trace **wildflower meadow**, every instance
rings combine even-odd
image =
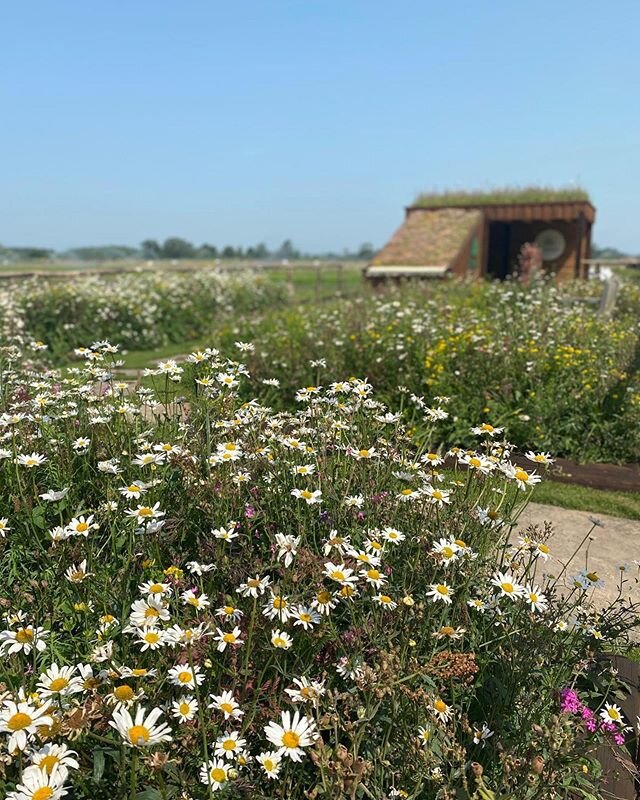
[[[525,399],[549,371],[572,376],[557,389],[582,386],[584,403],[593,402],[584,382],[612,383],[630,345],[622,326],[531,297],[497,298],[486,289],[487,311],[475,300],[440,309],[440,298],[362,300],[315,312],[277,350],[277,328],[271,335],[193,351],[182,364],[169,359],[148,372],[154,383],[134,386],[118,377],[119,345],[89,337],[81,344],[73,327],[64,346],[77,348],[77,367],[56,369],[44,344],[43,320],[21,300],[20,327],[0,355],[0,664],[0,785],[7,800],[203,800],[218,797],[322,800],[599,798],[596,747],[625,747],[638,734],[619,706],[625,693],[608,656],[626,649],[638,623],[638,610],[626,597],[628,575],[621,572],[618,599],[603,609],[589,602],[600,581],[580,549],[561,567],[554,563],[550,528],[524,527],[518,521],[552,459],[553,430],[543,408]],[[506,341],[495,338],[498,329],[511,332],[512,374],[521,380],[517,414],[496,402],[495,386],[506,380]],[[525,413],[550,427],[535,435],[549,447],[521,451],[527,466],[516,466],[511,424],[520,437]],[[540,329],[548,327],[553,344],[541,363]],[[600,326],[612,334],[595,343],[581,335]],[[481,353],[486,355],[487,382],[479,384]],[[577,338],[582,349],[568,359],[563,355]],[[165,296],[170,315],[176,287]],[[534,329],[518,327],[525,316]]]

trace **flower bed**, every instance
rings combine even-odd
[[[0,522],[3,692],[0,714],[0,780],[10,800],[139,798],[414,798],[516,798],[592,797],[599,770],[593,755],[596,744],[634,736],[617,710],[620,686],[601,654],[605,645],[622,649],[639,616],[622,599],[596,614],[587,603],[599,577],[573,564],[551,568],[549,530],[513,531],[550,456],[531,452],[529,469],[514,466],[503,430],[480,417],[473,426],[474,450],[449,452],[467,468],[446,477],[439,471],[442,456],[429,448],[456,408],[441,397],[419,407],[430,434],[418,448],[396,412],[380,402],[368,380],[351,377],[298,391],[299,409],[282,413],[238,397],[254,385],[245,366],[210,350],[190,356],[190,373],[169,362],[157,369],[167,386],[166,402],[158,407],[152,390],[104,381],[117,350],[103,341],[85,353],[86,367],[64,377],[22,361],[19,352],[8,348],[3,354]],[[567,704],[574,690],[587,697],[595,729],[578,727]],[[187,410],[168,390],[190,374],[198,390]]]
[[[16,282],[0,291],[0,331],[2,341],[14,340],[26,344],[33,342],[45,344],[54,359],[67,359],[75,347],[97,339],[117,338],[122,347],[145,349],[196,338],[212,328],[216,320],[227,314],[248,312],[278,304],[284,297],[284,287],[247,272],[225,273],[212,270],[200,270],[191,272],[133,273],[94,277],[80,276],[74,279],[37,279]]]
[[[532,287],[478,283],[467,285],[412,286],[370,297],[355,297],[324,308],[304,306],[235,323],[218,338],[223,348],[238,339],[256,342],[256,352],[250,363],[255,377],[278,378],[285,397],[292,397],[298,387],[332,380],[333,375],[367,375],[384,400],[395,407],[407,406],[407,393],[419,396],[450,395],[456,398],[455,411],[440,428],[444,440],[472,446],[469,430],[477,419],[487,416],[508,426],[511,438],[523,449],[549,450],[581,462],[640,462],[640,382],[638,378],[640,294],[636,286],[627,286],[615,320],[599,317],[594,306],[576,301],[576,294],[595,290],[588,286],[554,287],[543,283]]]

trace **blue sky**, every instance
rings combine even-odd
[[[0,62],[0,242],[7,245],[138,244],[143,238],[176,235],[217,244],[279,243],[288,237],[305,250],[353,248],[366,240],[380,246],[402,219],[402,209],[422,189],[481,188],[510,184],[582,184],[588,188],[598,209],[596,241],[640,252],[640,51],[637,45],[640,5],[636,0],[591,1],[464,0],[460,2],[389,0],[114,0],[8,0],[2,4]]]

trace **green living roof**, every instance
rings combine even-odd
[[[555,188],[540,186],[529,186],[527,187],[509,187],[475,191],[455,190],[446,190],[442,192],[428,192],[420,194],[413,203],[413,207],[429,208],[434,207],[474,207],[486,205],[543,203],[562,202],[590,202],[589,193],[585,189],[575,187]]]

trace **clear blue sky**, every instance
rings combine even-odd
[[[299,247],[314,250],[383,243],[402,219],[402,209],[420,190],[517,184],[584,184],[598,208],[595,238],[600,243],[640,252],[640,2],[636,0],[465,0],[458,2],[420,0],[99,0],[5,0],[0,17],[0,242],[6,245],[136,244],[148,237],[183,236],[198,243],[245,245],[263,240],[273,246],[290,236]]]

